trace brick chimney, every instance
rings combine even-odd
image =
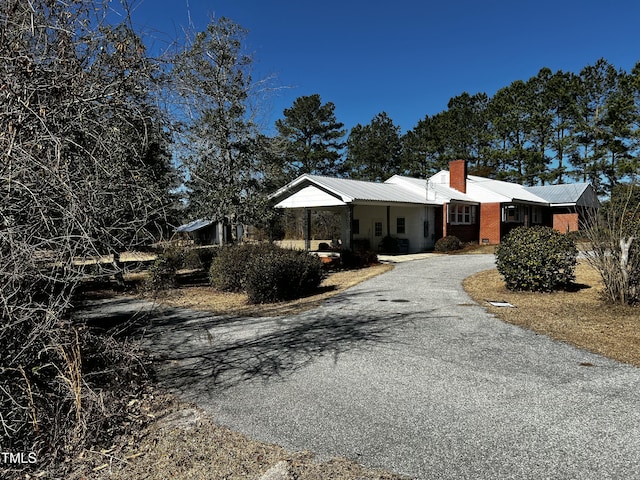
[[[449,184],[450,188],[457,190],[462,193],[466,193],[467,164],[466,160],[456,160],[454,161],[450,161],[449,166],[450,180]]]

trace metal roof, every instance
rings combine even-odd
[[[213,221],[201,219],[199,219],[183,225],[182,225],[175,230],[178,232],[192,232],[208,226],[214,223]]]
[[[317,206],[342,205],[357,202],[386,202],[428,205],[441,205],[452,201],[472,203],[509,203],[514,202],[545,206],[554,205],[600,205],[590,184],[574,184],[537,187],[525,187],[518,184],[471,175],[467,176],[466,194],[450,187],[450,171],[442,170],[428,179],[420,179],[398,175],[393,176],[383,183],[337,178],[315,175],[302,175],[272,195],[271,198],[281,202],[277,205],[286,208],[299,208],[303,206]]]
[[[528,191],[544,199],[552,205],[561,205],[590,204],[599,205],[597,198],[589,183],[577,183],[573,184],[567,184],[525,187]]]
[[[285,187],[274,194],[271,198],[277,198],[293,191],[299,190],[308,184],[312,184],[339,198],[343,203],[364,202],[382,202],[427,204],[425,192],[421,193],[398,185],[386,183],[380,183],[314,175],[302,175]]]

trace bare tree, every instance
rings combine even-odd
[[[155,82],[161,73],[161,66],[149,58],[144,46],[127,21],[126,8],[119,8],[124,22],[114,25],[105,19],[122,5],[100,0],[0,0],[0,187],[2,202],[0,209],[0,430],[3,449],[51,453],[81,444],[87,434],[86,427],[93,394],[83,376],[83,346],[80,334],[68,320],[74,290],[86,275],[79,259],[115,254],[149,241],[157,235],[168,203],[172,181],[165,117],[154,101]]]
[[[266,193],[267,178],[265,173],[273,159],[271,152],[274,143],[260,133],[260,100],[271,88],[269,78],[257,81],[252,78],[252,57],[244,52],[245,30],[229,19],[212,19],[206,29],[188,38],[185,46],[179,49],[174,60],[174,86],[180,97],[180,109],[175,108],[181,116],[183,145],[180,158],[187,171],[188,204],[191,215],[216,221],[245,224],[263,220],[269,211]]]
[[[600,274],[604,284],[604,297],[609,303],[618,304],[634,304],[640,301],[640,194],[636,186],[626,185],[615,188],[611,199],[598,213],[594,213],[589,221],[585,231],[590,244],[590,250],[586,251],[587,260]]]

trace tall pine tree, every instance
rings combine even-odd
[[[346,132],[343,128],[344,124],[337,121],[335,114],[335,105],[330,102],[323,104],[319,93],[308,96],[302,96],[295,100],[291,108],[285,109],[283,113],[284,118],[277,120],[275,125],[282,143],[283,152],[285,159],[284,163],[287,175],[291,179],[302,174],[337,175],[340,171],[341,150],[344,146],[342,140]]]

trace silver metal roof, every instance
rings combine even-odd
[[[598,203],[595,197],[595,192],[591,192],[590,184],[586,183],[576,183],[574,184],[567,184],[553,185],[526,187],[527,190],[535,195],[544,199],[552,205],[573,204],[579,203],[583,200],[589,203],[594,202]]]
[[[427,204],[425,192],[418,192],[410,190],[401,186],[385,183],[379,183],[314,175],[302,175],[285,187],[274,194],[272,198],[277,198],[284,194],[309,183],[321,188],[340,198],[344,203],[351,203],[355,201],[360,201],[404,203],[412,203]]]
[[[182,225],[175,230],[178,232],[192,232],[208,226],[214,223],[213,221],[201,219],[199,219],[183,225]]]
[[[434,175],[427,180],[395,175],[383,183],[337,178],[315,175],[302,175],[273,194],[271,198],[277,200],[294,196],[303,189],[310,187],[320,190],[343,204],[358,202],[381,202],[406,203],[428,205],[440,205],[452,201],[476,203],[502,203],[513,202],[543,205],[571,205],[600,206],[596,196],[590,184],[573,184],[536,187],[525,187],[518,184],[469,175],[467,179],[467,190],[465,194],[449,187],[449,172],[444,170]]]

